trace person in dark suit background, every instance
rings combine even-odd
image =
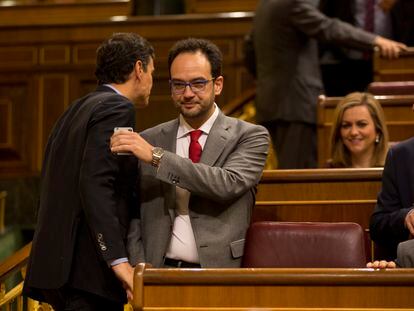
[[[382,187],[378,197],[376,206],[370,220],[370,233],[372,240],[380,246],[385,251],[380,257],[389,260],[396,258],[396,251],[398,243],[405,241],[414,235],[414,168],[413,164],[414,156],[414,137],[390,147],[387,157],[382,178]]]
[[[215,103],[215,97],[221,93],[224,81],[222,74],[222,54],[216,45],[205,39],[190,38],[177,42],[170,51],[168,60],[170,76],[171,97],[180,114],[178,118],[146,130],[140,134],[124,132],[114,134],[111,141],[112,151],[131,151],[141,160],[140,180],[141,204],[140,211],[141,223],[131,227],[129,245],[134,258],[131,262],[147,262],[156,267],[218,268],[231,267],[240,267],[244,248],[245,235],[249,225],[255,201],[256,186],[260,179],[265,162],[269,145],[268,131],[263,127],[224,115]],[[200,135],[198,139],[190,139],[195,132]],[[195,152],[192,146],[198,146]]]
[[[316,106],[318,95],[324,92],[320,74],[317,41],[324,41],[363,50],[370,51],[377,45],[380,49],[382,54],[387,57],[397,57],[405,45],[375,35],[354,27],[337,19],[331,19],[320,12],[317,8],[318,0],[261,0],[257,8],[253,26],[253,34],[257,68],[257,82],[256,115],[257,121],[269,129],[278,159],[278,168],[308,168],[317,166],[316,153]]]
[[[51,133],[46,148],[42,171],[40,203],[37,222],[24,287],[24,294],[35,299],[49,303],[57,310],[123,310],[123,306],[127,301],[127,293],[131,296],[132,291],[133,269],[129,262],[125,243],[130,219],[135,212],[134,187],[137,175],[137,162],[134,156],[116,155],[110,151],[109,141],[115,127],[135,127],[135,104],[143,107],[148,104],[152,81],[154,49],[143,37],[133,33],[117,33],[101,44],[97,51],[96,68],[95,74],[99,84],[96,90],[75,101],[58,120]]]
[[[337,18],[345,22],[387,38],[399,41],[408,45],[414,44],[414,24],[413,20],[414,12],[414,0],[321,0],[319,5],[320,11],[332,18]],[[321,42],[320,47],[321,68],[324,87],[326,96],[343,96],[351,92],[357,91],[361,92],[365,91],[369,83],[373,81],[373,65],[371,53],[364,53],[333,44]]]

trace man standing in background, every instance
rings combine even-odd
[[[321,12],[332,18],[337,18],[354,26],[387,38],[400,41],[408,45],[414,44],[410,37],[414,38],[414,1],[410,0],[321,0],[319,5]],[[349,93],[357,91],[361,92],[365,91],[369,83],[373,81],[373,64],[371,52],[363,52],[354,50],[333,44],[320,42],[320,48],[321,68],[324,87],[326,96],[344,96]]]

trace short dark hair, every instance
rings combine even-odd
[[[95,75],[98,80],[98,84],[104,84],[115,83],[120,84],[126,82],[135,65],[138,60],[142,61],[144,71],[146,71],[151,58],[154,58],[154,50],[147,40],[135,33],[114,33],[112,37],[103,42],[98,48],[96,54],[97,54]]]
[[[222,54],[217,45],[206,39],[192,38],[181,40],[175,43],[175,45],[170,49],[168,57],[168,62],[169,72],[171,76],[171,65],[174,60],[179,54],[189,52],[195,53],[199,51],[206,56],[211,66],[211,74],[213,78],[217,78],[217,77],[222,75]]]

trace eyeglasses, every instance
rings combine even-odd
[[[174,80],[170,80],[171,91],[176,95],[183,95],[188,85],[193,93],[198,93],[204,91],[208,82],[216,80],[213,78],[211,79],[207,80],[196,80],[189,82]]]

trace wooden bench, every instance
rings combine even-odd
[[[402,53],[399,58],[395,59],[387,59],[381,57],[379,51],[375,51],[373,59],[374,81],[414,81],[414,47],[410,47],[407,51]]]
[[[346,221],[359,223],[364,229],[368,229],[370,216],[376,203],[377,195],[381,187],[382,168],[369,168],[367,169],[314,169],[292,170],[272,170],[264,171],[262,178],[258,186],[255,208],[253,214],[252,221],[270,220],[275,221],[326,221],[331,222]]]
[[[135,269],[133,310],[142,311],[210,311],[214,310],[231,311],[272,311],[289,310],[293,311],[314,310],[320,310],[331,311],[335,310],[350,311],[410,310],[414,309],[414,302],[412,295],[414,288],[414,269],[394,269],[383,271],[368,269],[268,269],[264,268],[244,269],[154,269],[140,263]]]
[[[292,170],[269,170],[264,172],[258,187],[256,202],[252,217],[252,222],[259,221],[281,221],[354,222],[360,224],[366,233],[366,254],[367,260],[377,257],[374,253],[374,248],[369,237],[369,220],[375,206],[378,193],[381,187],[382,168],[369,168],[367,169],[314,169]]]
[[[374,97],[379,100],[384,111],[387,126],[391,142],[398,142],[410,138],[414,133],[414,113],[412,113],[412,108],[414,104],[414,95],[378,95]],[[323,167],[328,159],[330,158],[330,138],[332,127],[334,111],[338,103],[343,97],[326,97],[322,95],[319,98],[317,106],[317,126],[318,148],[318,160],[319,166]]]
[[[133,15],[133,0],[71,0],[67,1],[51,0],[23,0],[21,1],[12,1],[7,5],[0,5],[0,18],[2,26],[9,25],[32,25],[48,23],[69,23],[91,21],[97,21],[114,16],[129,16]]]

